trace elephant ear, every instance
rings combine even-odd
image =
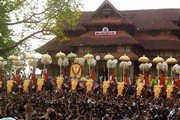
[[[85,59],[83,58],[75,58],[74,61],[74,63],[77,63],[81,65],[82,66],[84,66]]]

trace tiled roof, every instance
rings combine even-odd
[[[95,35],[95,31],[90,31],[86,33],[77,38],[77,39],[70,42],[69,43],[70,46],[90,46],[107,45],[127,45],[131,44],[129,45],[137,44],[137,41],[126,32],[124,31],[116,31],[116,35]]]
[[[60,38],[56,37],[50,41],[34,51],[40,52],[44,51],[42,52],[53,51],[64,51],[62,52],[68,51],[72,51],[72,48],[67,45],[69,42],[68,40],[64,41],[63,42]]]
[[[143,49],[150,50],[180,50],[180,41],[175,41],[161,40],[157,41],[159,40],[154,41],[156,40],[152,41],[154,40],[149,40],[145,41],[141,41],[140,44],[143,44],[141,45],[145,48]]]
[[[123,11],[119,11],[119,13],[123,13],[128,19],[132,21],[139,30],[165,30],[178,29],[178,27],[171,22],[174,20],[178,20],[178,18],[180,15],[180,9],[154,9],[150,10],[135,10]],[[82,16],[81,16],[78,24],[82,24],[92,16],[94,12],[88,12],[84,11],[86,12],[82,12]]]
[[[118,11],[124,13],[129,19],[133,21],[133,22],[139,30],[165,30],[178,29],[178,27],[172,23],[172,20],[178,20],[178,18],[180,15],[180,9],[153,9],[149,10],[139,10],[123,11]]]
[[[155,36],[147,34],[140,34],[134,38],[140,42],[138,43],[144,47],[144,49],[151,50],[180,50],[180,39],[178,39],[175,35],[162,33],[162,34],[157,35]]]
[[[123,18],[108,18],[100,19],[102,18],[91,19],[87,21],[84,23],[81,24],[86,25],[126,25],[133,24],[132,21],[131,21],[125,17],[121,17]]]

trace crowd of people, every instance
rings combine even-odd
[[[87,93],[84,89],[80,89],[73,91],[68,88],[64,88],[58,91],[50,88],[47,85],[42,91],[32,91],[26,92],[18,91],[7,94],[7,92],[0,92],[0,118],[7,117],[12,117],[16,119],[37,120],[119,120],[123,119],[142,120],[180,120],[180,98],[169,99],[165,99],[161,98],[155,99],[152,97],[148,97],[136,96],[135,94],[131,94],[123,96],[119,96],[115,93],[111,93],[103,94],[102,90],[98,88],[95,92]]]

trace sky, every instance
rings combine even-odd
[[[167,8],[180,8],[180,0],[108,0],[119,10],[129,10],[146,9],[150,9]],[[81,9],[84,11],[93,11],[97,9],[102,3],[103,2],[105,1],[103,0],[82,0],[84,5],[84,8]]]

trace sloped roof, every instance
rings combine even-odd
[[[95,31],[90,31],[86,33],[77,38],[77,39],[70,42],[69,43],[68,45],[73,46],[90,46],[107,45],[127,45],[131,44],[131,45],[139,43],[134,39],[134,38],[130,36],[127,32],[123,31],[116,31],[116,35],[95,35]]]
[[[107,0],[105,0],[95,12],[93,12],[91,16],[82,23],[82,25],[113,25],[111,24],[116,25],[129,24],[133,24],[133,22],[131,21],[120,12]],[[113,17],[112,15],[109,19],[109,17],[105,18],[101,15],[105,13],[102,11],[107,11],[105,12],[106,14],[108,10],[109,15],[111,13],[113,13]],[[101,18],[103,17],[103,19]],[[96,16],[97,15],[99,16]]]
[[[152,36],[154,35],[144,34],[142,33],[138,35],[134,38],[140,42],[138,43],[144,47],[144,49],[151,50],[180,50],[180,39],[178,39],[175,35],[162,33],[158,35]]]
[[[178,20],[178,18],[180,15],[180,9],[153,9],[149,10],[139,10],[123,11],[118,11],[124,13],[129,19],[133,21],[133,22],[139,30],[165,30],[178,29],[178,27],[172,23],[172,20]]]
[[[60,38],[56,37],[50,41],[34,51],[40,52],[45,51],[43,52],[52,51],[64,51],[62,52],[69,51],[67,52],[72,51],[72,48],[68,46],[68,43],[71,41],[68,40],[62,41]],[[73,39],[72,37],[71,39]]]
[[[143,41],[150,40],[163,40],[176,41],[180,41],[177,36],[174,35],[170,33],[162,32],[160,34],[156,35],[152,35],[143,33],[139,33],[139,34],[135,36],[135,39]]]
[[[91,17],[91,18],[95,16],[98,12],[100,12],[101,9],[103,9],[103,7],[111,6],[109,7],[112,8],[112,10],[118,14],[120,16],[122,16],[122,14],[118,12],[118,10],[107,0],[105,0],[96,10]]]
[[[145,48],[143,49],[150,50],[180,50],[180,41],[174,41],[162,40],[158,40],[160,41],[156,40],[152,41],[153,40],[150,40],[146,41],[142,41],[138,44],[140,44]]]
[[[171,22],[174,20],[178,20],[178,18],[180,15],[180,9],[153,9],[149,10],[133,10],[123,11],[119,11],[119,13],[123,13],[128,19],[132,21],[139,30],[169,30],[178,29],[178,27]],[[83,11],[78,24],[82,26],[81,24],[82,24],[91,17],[94,12],[90,11]]]
[[[132,20],[131,22],[127,17],[122,17],[120,18],[109,18],[111,19],[107,18],[101,19],[102,18],[91,19],[82,24],[85,25],[126,25],[133,24]]]

